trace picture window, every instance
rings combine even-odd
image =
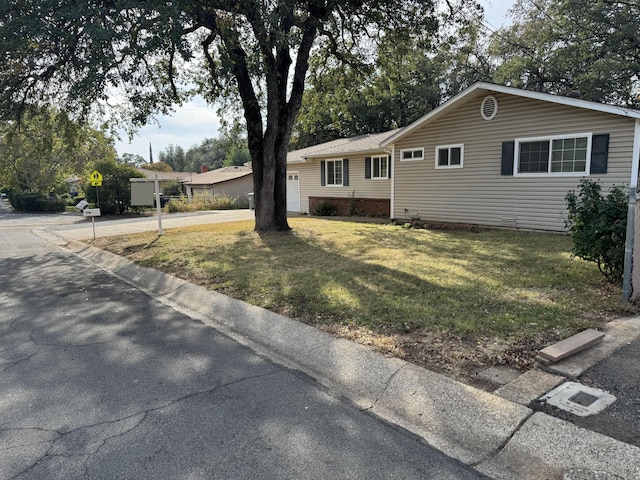
[[[548,174],[552,175],[573,174],[584,174],[589,172],[589,161],[591,149],[591,134],[579,134],[581,135],[516,140],[516,153],[515,157],[517,174]]]

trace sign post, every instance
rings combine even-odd
[[[90,174],[91,185],[96,187],[96,202],[99,208],[99,192],[98,187],[101,187],[103,182],[103,177],[99,171],[95,170]],[[93,234],[93,240],[97,239],[96,238],[95,229],[95,216],[101,216],[100,208],[90,209],[82,207],[84,208],[82,209],[84,217],[91,217],[92,222]]]
[[[154,179],[156,207],[158,219],[158,232],[159,236],[163,236],[163,231],[161,217],[161,202],[160,195],[159,182],[157,172]]]
[[[163,235],[162,221],[161,216],[161,193],[160,191],[158,175],[156,173],[154,178],[130,178],[131,188],[131,206],[153,206],[155,203],[158,219],[158,232],[159,236]]]

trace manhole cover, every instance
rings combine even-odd
[[[585,386],[575,382],[565,382],[539,399],[553,406],[581,417],[597,414],[616,400],[616,397],[605,391]]]

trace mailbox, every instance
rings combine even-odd
[[[75,208],[79,210],[79,211],[83,211],[89,204],[85,199],[82,199],[76,206],[75,204]]]
[[[83,211],[84,216],[87,217],[92,217],[101,216],[101,213],[99,208],[92,208],[94,209],[85,208]]]

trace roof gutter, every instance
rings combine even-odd
[[[625,248],[623,276],[623,302],[630,302],[633,292],[632,278],[633,268],[633,251],[635,240],[634,236],[635,232],[636,207],[637,201],[637,186],[640,162],[640,120],[636,118],[635,123],[631,175],[629,187],[629,194],[627,218],[627,224]]]

